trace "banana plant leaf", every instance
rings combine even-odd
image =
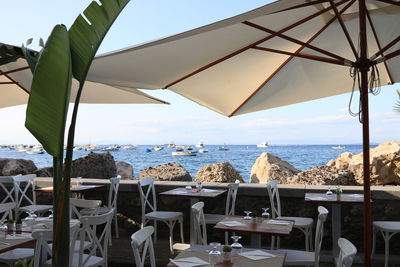
[[[397,95],[398,93],[399,98],[398,102],[395,104],[394,109],[395,111],[400,112],[400,90],[397,90]]]
[[[102,41],[115,20],[129,1],[130,0],[100,0],[101,6],[95,0],[89,5],[83,13],[85,15],[86,19],[81,15],[79,15],[69,30],[69,34],[71,50],[71,56],[73,64],[73,76],[82,84],[85,80],[92,61]]]
[[[46,151],[54,157],[62,158],[64,141],[64,134],[70,96],[70,92],[72,79],[72,73],[69,41],[67,29],[64,25],[56,25],[50,35],[39,57],[34,73],[26,114],[25,126],[36,138],[43,146]]]

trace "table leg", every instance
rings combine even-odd
[[[341,234],[341,205],[339,204],[332,204],[332,251],[335,263],[337,259],[339,254],[338,239],[340,238]]]
[[[256,233],[252,233],[251,236],[251,248],[261,248],[261,235]]]
[[[195,241],[194,228],[194,220],[191,208],[193,205],[199,201],[199,199],[195,198],[190,198],[190,230],[190,246],[195,245]]]

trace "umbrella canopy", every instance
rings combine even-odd
[[[232,116],[350,92],[354,90],[360,90],[360,118],[363,124],[364,176],[364,257],[366,266],[370,266],[371,206],[370,201],[368,92],[377,93],[380,85],[392,84],[400,81],[400,2],[396,0],[281,0],[240,15],[213,24],[163,39],[102,55],[95,59],[88,76],[89,80],[114,85],[148,89],[167,88],[215,111],[227,116]],[[109,65],[115,66],[110,72]]]
[[[21,58],[17,60],[0,66],[0,108],[8,107],[17,105],[26,104],[28,101],[32,78],[32,74],[25,59]],[[158,99],[133,88],[114,86],[93,82],[86,82],[81,99],[81,103],[112,104],[130,104],[128,103],[143,104],[147,103],[156,104],[169,104],[166,102]],[[77,81],[73,79],[71,103],[75,100],[75,96],[79,85]]]

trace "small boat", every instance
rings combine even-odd
[[[174,148],[176,148],[176,151],[183,151],[184,149],[185,148],[181,145],[178,145]]]
[[[203,149],[199,149],[199,153],[207,153],[208,151],[209,150]]]
[[[175,147],[175,143],[172,141],[170,141],[167,146],[167,148],[174,148]]]
[[[106,148],[102,149],[102,151],[119,151],[120,147],[121,146],[115,145],[114,146],[110,146]]]
[[[151,152],[153,150],[151,148],[147,148],[146,147],[145,152]]]
[[[188,150],[193,150],[193,147],[191,146],[186,146],[185,149]]]
[[[185,150],[181,151],[175,151],[171,152],[172,156],[195,156],[197,155],[197,151],[192,151]]]
[[[330,148],[337,150],[345,149],[345,147],[343,146],[334,146]]]
[[[265,141],[263,142],[262,142],[259,144],[257,144],[257,147],[262,148],[268,147],[268,143]]]
[[[43,154],[44,152],[44,150],[42,149],[33,149],[31,150],[26,150],[26,153],[31,155],[38,154]]]
[[[204,145],[203,141],[201,141],[197,143],[196,146],[198,148],[203,148],[204,146]]]
[[[155,146],[152,148],[156,151],[159,151],[163,149],[165,147],[161,146],[155,145],[157,146]]]
[[[218,149],[218,151],[229,151],[229,148],[226,146],[219,146]]]
[[[127,146],[123,146],[122,149],[125,150],[132,150],[136,149],[136,146],[132,145],[125,145]]]

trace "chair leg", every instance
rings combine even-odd
[[[384,232],[385,249],[385,267],[388,267],[389,265],[389,247],[390,233],[388,232]]]
[[[184,243],[184,239],[183,224],[183,219],[181,219],[180,221],[179,219],[180,228],[181,242]]]
[[[154,244],[158,243],[157,242],[157,220],[154,220]]]
[[[274,250],[275,248],[275,236],[271,236],[271,250]]]
[[[280,247],[280,238],[278,235],[277,240],[277,245],[276,246],[278,250]]]
[[[118,223],[118,218],[116,213],[114,216],[115,231],[115,234],[116,238],[119,238],[119,234]]]
[[[225,245],[228,245],[229,240],[228,242],[229,234],[228,232],[225,232]]]
[[[372,242],[372,247],[371,258],[373,258],[375,254],[376,244],[376,234],[377,230],[376,232],[375,226],[373,229]]]
[[[169,237],[170,251],[172,256],[174,254],[173,247],[173,231],[174,223],[175,222],[171,221],[168,223],[169,231],[170,229]]]
[[[313,237],[313,233],[312,229],[313,231],[312,225],[309,229],[309,238],[310,242],[309,240],[310,247],[310,251],[314,251],[314,242]]]

